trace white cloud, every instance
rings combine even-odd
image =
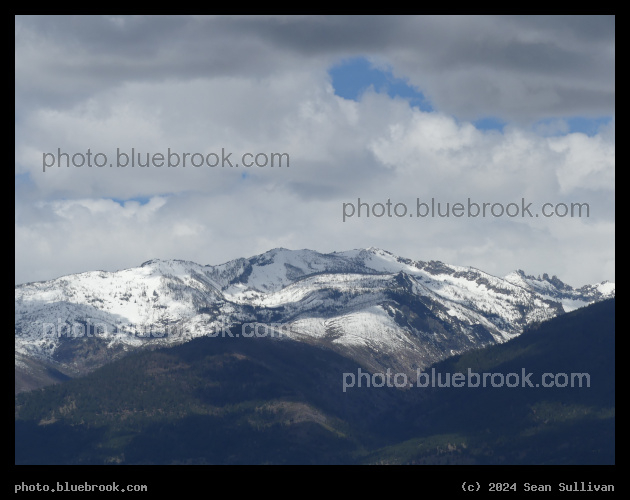
[[[534,274],[549,272],[574,285],[614,278],[614,120],[595,135],[566,134],[560,117],[544,130],[529,126],[552,111],[614,110],[609,105],[615,91],[608,64],[614,60],[614,41],[606,33],[607,20],[595,20],[579,35],[585,21],[499,18],[287,18],[277,19],[193,18],[17,18],[16,27],[16,174],[29,180],[16,184],[16,283],[92,269],[133,267],[150,258],[176,258],[214,264],[281,246],[328,251],[377,246],[411,258],[471,265],[502,276],[517,267]],[[483,219],[354,218],[342,223],[342,202],[403,202],[415,213],[416,198],[446,202],[519,202],[523,197],[533,204],[587,202],[592,206],[590,219],[547,218]],[[117,148],[129,152],[133,146],[138,153],[232,152],[232,161],[244,153],[290,153],[290,168],[52,168],[42,172],[42,152],[104,152],[112,159]],[[357,103],[334,95],[327,69],[341,57],[354,54],[372,55],[418,86],[439,110],[427,114],[402,101],[368,90]],[[466,120],[482,113],[513,119],[502,132],[478,130]],[[582,71],[584,63],[600,58],[594,70]],[[546,48],[551,51],[539,64],[534,57]],[[549,67],[555,57],[563,57],[556,68]],[[389,28],[374,36],[374,26]]]

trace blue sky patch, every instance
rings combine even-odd
[[[586,117],[574,116],[576,117],[551,118],[538,121],[531,127],[535,132],[544,136],[560,136],[572,133],[582,133],[590,137],[595,136],[599,131],[601,127],[610,124],[612,120],[611,116],[594,117]]]
[[[363,93],[371,86],[379,93],[385,93],[391,97],[400,97],[408,100],[411,106],[417,107],[423,111],[433,111],[432,107],[423,94],[415,88],[408,84],[406,80],[394,77],[391,72],[374,68],[370,62],[364,57],[357,57],[343,61],[329,70],[335,94],[346,99],[358,101]]]
[[[485,117],[471,122],[477,129],[482,130],[496,130],[503,133],[503,129],[507,122],[506,122],[495,117]]]
[[[596,135],[601,127],[611,123],[613,117],[607,116],[594,118],[582,117],[574,117],[566,119],[570,133],[580,132],[590,136]]]
[[[16,189],[18,186],[22,186],[26,184],[32,183],[32,181],[29,173],[23,173],[21,174],[16,174],[15,177],[15,183]]]
[[[126,199],[112,198],[113,201],[117,203],[121,206],[124,207],[126,202],[134,201],[139,203],[141,206],[146,204],[150,201],[150,197],[144,197],[140,196],[138,197],[134,197]]]

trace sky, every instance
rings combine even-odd
[[[410,259],[471,266],[501,277],[519,268],[532,275],[553,274],[572,286],[615,279],[615,72],[615,18],[608,16],[16,16],[15,29],[15,284],[93,270],[113,271],[137,266],[150,259],[179,259],[214,265],[279,247],[327,252],[376,247]],[[147,167],[118,166],[133,149],[135,161],[154,161]],[[588,217],[569,216],[573,203],[588,204]],[[468,217],[468,204],[485,204],[486,216]],[[167,153],[178,155],[179,166],[167,166]],[[436,216],[423,215],[433,200]]]

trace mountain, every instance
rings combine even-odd
[[[309,250],[292,251],[280,248],[247,259],[240,258],[218,266],[205,266],[181,260],[150,260],[135,268],[114,272],[95,271],[66,276],[54,280],[18,285],[15,290],[16,391],[31,388],[89,372],[138,348],[174,345],[202,336],[225,337],[269,336],[282,340],[291,339],[326,348],[350,358],[371,371],[381,371],[387,368],[410,374],[441,359],[479,347],[504,342],[519,335],[525,326],[548,319],[580,306],[614,296],[615,284],[607,282],[575,289],[545,274],[541,280],[517,271],[502,279],[471,267],[452,266],[438,261],[413,261],[376,248],[322,254]]]
[[[426,367],[425,374],[490,373],[507,377],[511,373],[531,372],[531,384],[512,386],[417,387],[418,376],[409,379],[415,386],[403,388],[370,385],[367,374],[362,386],[342,387],[349,374],[359,374],[357,362],[325,348],[290,339],[280,342],[270,338],[198,338],[174,347],[137,351],[79,378],[15,396],[15,460],[17,464],[296,464],[366,463],[381,464],[612,464],[615,460],[615,299],[608,299],[529,327],[519,337],[505,343],[475,349]],[[581,385],[565,384],[561,373],[590,375]],[[555,387],[536,387],[544,373],[559,374]]]
[[[431,367],[431,373],[442,374],[443,386],[447,374],[462,373],[473,382],[462,387],[427,387],[422,404],[412,403],[405,416],[410,428],[421,429],[414,437],[373,452],[368,460],[380,463],[443,464],[549,464],[558,465],[615,464],[615,299],[607,299],[528,328],[517,338],[507,343],[470,351],[439,362]],[[474,374],[497,374],[495,387],[488,376],[486,386],[473,387],[477,381]],[[515,378],[514,373],[521,378],[516,385]]]
[[[527,275],[521,269],[507,275],[504,279],[513,284],[534,292],[548,299],[560,301],[563,305],[563,309],[567,312],[586,305],[615,296],[615,284],[607,281],[592,285],[586,285],[578,289],[574,289],[570,286],[564,283],[555,275],[550,278],[546,273],[538,277]]]

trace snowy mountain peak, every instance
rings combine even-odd
[[[575,289],[569,285],[561,281],[558,277],[554,275],[550,278],[547,273],[537,277],[527,274],[521,270],[517,270],[504,277],[505,281],[534,292],[549,300],[559,301],[562,305],[565,312],[570,311],[596,301],[607,299],[615,296],[615,284],[607,281],[598,284],[590,285],[586,285],[578,289]]]
[[[104,342],[106,352],[120,352],[141,347],[150,342],[164,344],[179,343],[230,324],[253,323],[274,324],[292,338],[318,344],[350,354],[365,366],[380,370],[385,359],[401,370],[408,371],[470,348],[505,341],[521,333],[525,326],[614,295],[614,283],[604,282],[574,290],[556,277],[533,278],[520,270],[500,278],[471,267],[452,266],[439,261],[414,261],[377,248],[370,248],[323,254],[308,249],[294,250],[276,248],[262,254],[213,266],[181,260],[149,260],[134,268],[113,272],[95,271],[66,276],[50,281],[20,285],[15,288],[15,343],[17,359],[34,358],[48,362],[68,363],[90,369],[104,362],[102,355],[91,354],[105,351],[81,346],[86,342]],[[78,341],[69,333],[75,325],[99,325],[104,334],[95,339],[82,338]]]

